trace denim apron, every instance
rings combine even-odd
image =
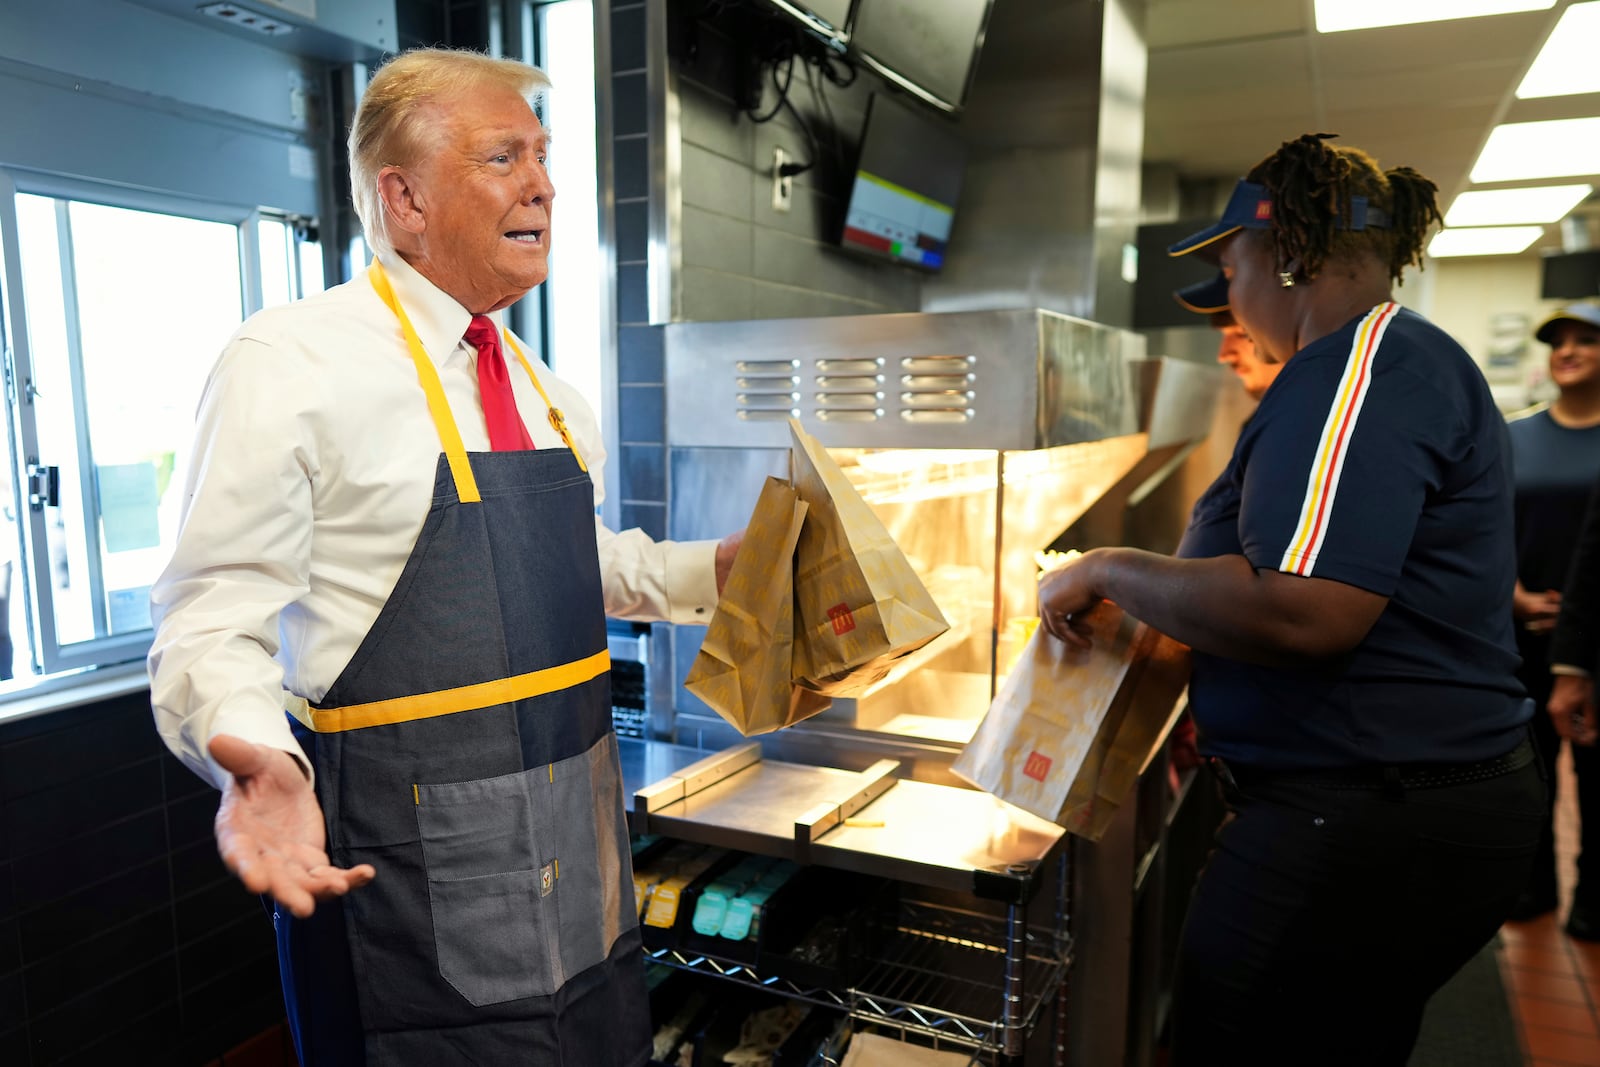
[[[568,448],[466,454],[435,371],[379,266],[369,277],[399,319],[444,448],[437,465],[432,505],[397,585],[368,634],[320,704],[296,710],[296,732],[314,765],[332,864],[373,864],[376,880],[298,921],[282,908],[274,914],[290,1020],[304,1067],[353,1064],[638,1067],[647,1061],[651,1034],[616,741],[611,723],[609,667],[590,478],[555,408],[550,417]],[[524,355],[518,359],[544,394]]]

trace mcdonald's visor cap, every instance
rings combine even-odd
[[[1547,344],[1551,343],[1555,327],[1562,322],[1572,322],[1600,329],[1600,304],[1586,302],[1571,305],[1551,315],[1540,324],[1535,333],[1536,340]]]
[[[1273,199],[1264,185],[1240,179],[1236,186],[1218,222],[1183,239],[1167,248],[1170,256],[1182,256],[1214,246],[1216,242],[1245,228],[1264,229],[1269,227],[1272,221]],[[1204,258],[1214,258],[1214,252]]]
[[[1228,279],[1219,271],[1214,278],[1187,286],[1175,291],[1173,295],[1178,304],[1187,310],[1200,314],[1212,314],[1229,310]]]

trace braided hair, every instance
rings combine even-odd
[[[1315,133],[1283,143],[1277,151],[1252,168],[1247,179],[1265,186],[1274,201],[1270,232],[1279,265],[1298,258],[1305,278],[1314,278],[1330,260],[1361,254],[1376,254],[1387,266],[1392,280],[1398,281],[1405,266],[1421,265],[1425,239],[1431,226],[1442,221],[1437,204],[1437,184],[1408,166],[1382,171],[1374,159],[1361,149],[1328,144],[1336,134]],[[1389,217],[1389,226],[1350,230],[1339,224],[1351,214],[1351,198],[1366,197],[1369,207],[1383,210]]]

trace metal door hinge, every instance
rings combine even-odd
[[[30,509],[40,511],[46,506],[59,506],[59,492],[60,486],[59,467],[41,465],[35,460],[30,460],[27,470]]]

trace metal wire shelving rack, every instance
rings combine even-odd
[[[907,900],[882,919],[886,927],[883,948],[850,985],[841,989],[821,988],[758,972],[750,966],[704,954],[663,948],[646,954],[660,964],[705,974],[842,1011],[854,1020],[937,1047],[972,1051],[974,1064],[1007,1051],[1009,1031],[1030,1032],[1059,994],[1071,964],[1071,941],[1064,931],[1025,927],[1006,917],[986,915],[939,904]]]

